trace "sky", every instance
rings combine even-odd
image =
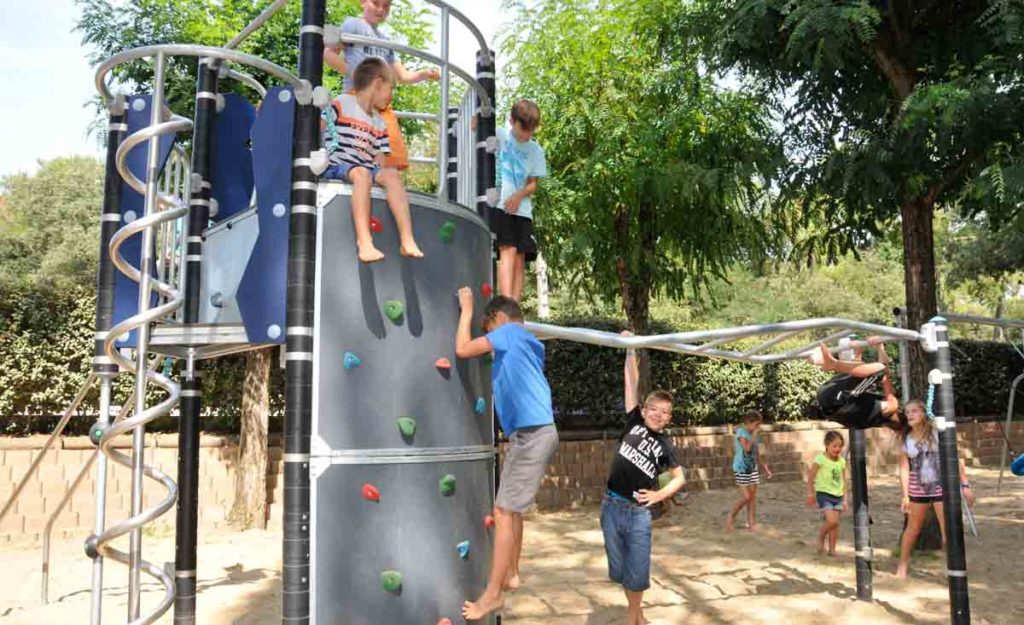
[[[95,96],[94,73],[88,62],[90,50],[82,45],[80,34],[73,30],[79,11],[73,0],[0,0],[0,84],[4,95],[0,99],[0,177],[19,172],[35,172],[39,161],[73,155],[92,155],[102,158],[102,152],[96,137],[87,131],[95,118],[92,100]],[[501,12],[501,0],[449,0],[449,4],[460,11],[476,24],[488,40],[492,41],[507,16]],[[452,45],[451,49],[452,61],[473,74],[475,67],[475,41],[467,30],[453,21],[451,28]]]

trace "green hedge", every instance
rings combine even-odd
[[[0,433],[15,435],[49,430],[89,372],[94,299],[83,293],[48,294],[13,292],[0,296]],[[687,425],[712,425],[736,421],[746,408],[757,407],[772,421],[798,420],[825,376],[803,361],[768,365],[752,365],[652,351],[653,383],[677,396],[675,422]],[[622,351],[562,341],[547,342],[546,369],[560,428],[577,430],[614,427],[622,415]],[[1011,346],[1000,342],[953,340],[958,415],[1004,415],[1010,381],[1024,369],[1024,360]],[[209,431],[237,431],[245,357],[240,355],[203,363],[205,428]],[[275,358],[271,371],[271,428],[279,430],[283,412],[284,378]],[[603,318],[559,318],[551,323],[613,331],[622,330],[622,322]],[[121,401],[131,389],[131,376],[121,375],[115,390],[115,401]],[[70,432],[85,433],[92,417],[73,420]],[[174,430],[176,421],[167,418],[153,429]],[[652,332],[671,333],[674,328],[655,321]],[[95,393],[89,398],[88,411],[94,411]]]

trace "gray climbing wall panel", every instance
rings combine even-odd
[[[374,242],[387,259],[369,266],[358,262],[347,186],[330,183],[321,185],[317,260],[312,449],[312,614],[315,624],[378,625],[435,624],[444,617],[461,622],[461,604],[483,591],[490,562],[493,530],[484,526],[493,505],[493,435],[489,365],[481,358],[462,363],[454,356],[454,335],[458,318],[457,287],[470,284],[477,294],[477,318],[490,292],[490,234],[480,218],[465,208],[439,203],[432,197],[411,195],[414,230],[425,260],[401,258],[394,221],[382,197],[373,198]],[[401,590],[389,591],[382,586],[381,573],[394,570],[402,574]],[[442,494],[441,479],[449,475],[455,478],[454,492]],[[387,302],[400,302],[403,315],[391,319]],[[379,502],[363,497],[366,484],[379,492]],[[470,552],[464,559],[457,546],[467,540]],[[403,432],[398,423],[402,416],[412,420]],[[436,366],[444,358],[451,367]]]

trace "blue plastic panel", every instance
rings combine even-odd
[[[236,299],[250,343],[285,343],[287,277],[293,132],[295,109],[295,97],[287,97],[287,101],[282,101],[281,92],[292,90],[275,86],[268,91],[252,129],[252,157],[258,206],[259,236],[237,292]]]
[[[114,285],[115,293],[113,321],[115,325],[138,312],[139,285],[117,270]],[[127,116],[128,136],[137,131],[149,126],[151,112],[152,98],[150,94],[132,96],[127,100],[128,106]],[[145,214],[145,198],[134,190],[127,183],[122,182],[120,209],[122,226]],[[126,162],[129,170],[145,183],[147,176],[146,170],[148,151],[148,142],[144,142],[130,151]],[[141,257],[141,248],[142,232],[132,237],[121,246],[121,255],[137,268]],[[162,171],[169,155],[175,138],[172,134],[160,137],[159,171]],[[135,347],[136,332],[132,331],[126,340],[117,342],[118,347]],[[155,295],[151,298],[150,305],[154,306],[157,300]],[[155,266],[151,266],[150,271],[155,273]]]
[[[215,117],[211,150],[211,167],[212,193],[219,206],[218,214],[211,220],[218,222],[228,218],[249,207],[253,186],[253,161],[249,143],[250,135],[256,115],[254,107],[241,95],[233,93],[223,94],[225,106]]]

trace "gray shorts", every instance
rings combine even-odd
[[[558,445],[558,435],[555,425],[520,428],[510,436],[508,447],[501,473],[499,488],[495,502],[496,506],[512,512],[525,513],[534,501],[547,466],[553,457]]]

